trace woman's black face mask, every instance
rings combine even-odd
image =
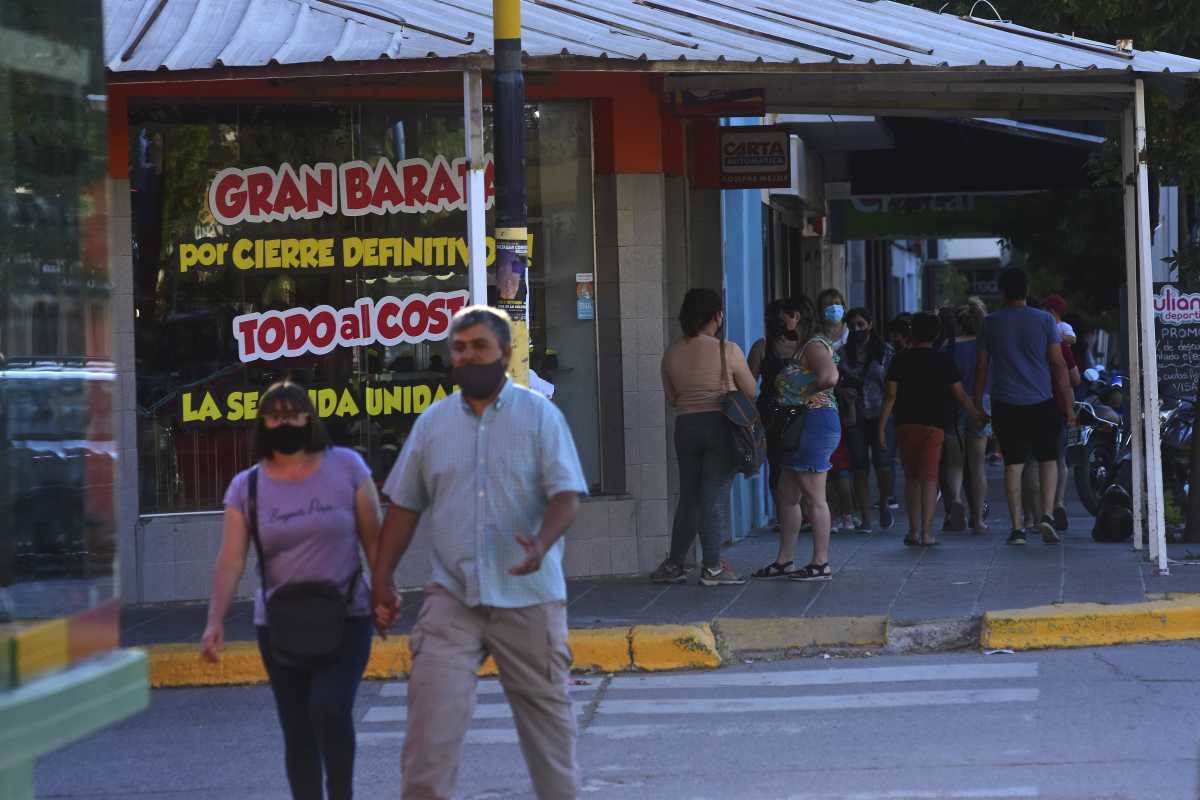
[[[263,428],[261,432],[265,446],[272,451],[286,455],[290,455],[300,451],[310,439],[311,433],[311,421],[302,426],[283,424],[273,428]]]

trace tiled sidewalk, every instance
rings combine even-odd
[[[1200,555],[1200,545],[1173,545],[1170,549],[1174,563],[1169,576],[1155,576],[1153,567],[1127,544],[1097,544],[1090,539],[1092,520],[1078,504],[1070,507],[1072,527],[1060,545],[1046,545],[1033,536],[1025,547],[1007,547],[1000,519],[1004,508],[997,481],[992,481],[993,531],[984,535],[942,534],[939,548],[905,548],[901,541],[906,524],[899,518],[893,530],[866,535],[838,533],[833,540],[830,559],[837,573],[831,582],[750,581],[744,586],[706,588],[694,583],[667,586],[651,584],[646,578],[579,579],[569,582],[569,612],[572,628],[710,621],[722,618],[887,616],[900,622],[974,617],[991,610],[1024,608],[1062,602],[1133,603],[1164,593],[1200,592],[1200,562],[1185,560]],[[122,613],[122,644],[133,645],[199,641],[207,611],[203,604],[128,607]],[[760,531],[726,550],[726,558],[737,571],[747,573],[773,560],[776,540],[771,531]],[[253,639],[250,603],[239,602],[227,619],[227,639]],[[405,613],[395,628],[401,633],[411,629],[419,603],[419,592],[406,596]],[[807,557],[808,540],[802,536],[800,557]]]

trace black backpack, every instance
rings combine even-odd
[[[759,473],[767,458],[767,444],[765,430],[754,402],[736,388],[723,394],[721,398],[721,409],[730,430],[734,453],[734,470],[748,478]],[[719,340],[721,364],[722,388],[724,388],[727,372],[725,349],[725,340]]]

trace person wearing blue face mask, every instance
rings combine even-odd
[[[825,323],[829,338],[833,343],[835,351],[839,353],[848,341],[849,329],[845,321],[847,305],[843,296],[839,290],[834,288],[827,288],[820,293],[817,298],[817,304],[821,320]]]

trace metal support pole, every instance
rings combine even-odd
[[[1123,112],[1121,134],[1122,169],[1124,196],[1124,221],[1126,264],[1127,345],[1128,362],[1125,366],[1128,373],[1128,388],[1129,394],[1127,412],[1131,428],[1133,544],[1134,550],[1141,550],[1145,515],[1143,425],[1141,381],[1141,363],[1139,309],[1137,229],[1137,203],[1135,183],[1135,130],[1132,107]]]
[[[512,361],[509,369],[515,381],[528,385],[529,354],[527,265],[528,259],[524,116],[525,92],[521,56],[521,21],[520,0],[493,0],[494,50],[494,131],[496,190],[496,267],[497,305],[507,311],[514,320]]]
[[[467,178],[467,236],[469,259],[469,290],[472,304],[487,304],[486,241],[485,158],[483,120],[483,94],[480,70],[468,70],[463,72],[465,144],[468,169]]]
[[[1147,519],[1151,558],[1155,560],[1160,574],[1168,574],[1163,492],[1156,341],[1154,333],[1153,287],[1148,168],[1146,157],[1146,126],[1144,82],[1139,78],[1135,83],[1134,113],[1136,157],[1137,231],[1139,277],[1140,334],[1142,359],[1143,399],[1147,477]]]

